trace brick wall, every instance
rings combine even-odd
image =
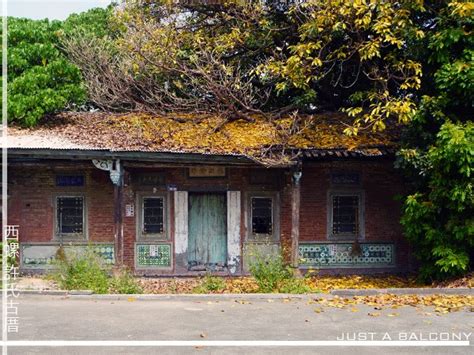
[[[250,177],[256,170],[249,168],[228,168],[226,178],[190,178],[187,174],[188,168],[169,168],[151,169],[127,168],[128,176],[126,179],[127,184],[124,189],[124,204],[133,204],[137,207],[138,201],[137,196],[141,195],[145,195],[149,196],[155,194],[165,195],[168,202],[168,221],[169,239],[173,251],[174,247],[174,205],[173,192],[167,191],[166,186],[141,186],[136,183],[136,175],[159,172],[163,174],[166,184],[172,184],[178,191],[201,192],[212,192],[241,191],[241,204],[242,208],[241,215],[241,248],[243,249],[244,240],[247,233],[245,225],[245,218],[247,197],[246,192],[253,191],[269,191],[276,192],[280,190],[284,178],[283,170],[279,169],[266,169],[266,173],[272,177],[272,183],[251,184]],[[137,240],[136,236],[137,232],[136,217],[124,217],[124,262],[130,267],[134,267],[135,262],[134,257],[134,245]],[[177,274],[182,274],[187,273],[187,269],[173,263],[173,270],[155,270],[143,271],[144,274],[153,275],[168,274],[172,273]]]
[[[8,188],[9,192],[9,223],[19,225],[20,242],[53,242],[55,213],[54,208],[54,197],[60,195],[67,195],[71,193],[80,193],[86,197],[86,206],[88,230],[88,240],[95,242],[113,242],[114,238],[113,231],[113,187],[109,182],[108,173],[98,170],[87,169],[78,165],[68,166],[25,166],[21,167],[13,166],[9,168]],[[55,178],[57,174],[76,174],[79,172],[85,175],[85,187],[57,187]]]
[[[403,193],[403,182],[401,177],[393,167],[393,161],[375,161],[315,162],[304,165],[301,188],[300,242],[309,241],[328,241],[328,225],[327,221],[328,207],[328,190],[335,190],[360,191],[364,195],[365,203],[364,223],[365,227],[365,238],[361,241],[368,242],[394,242],[396,250],[396,262],[399,269],[410,269],[412,265],[412,260],[407,242],[404,238],[399,220],[401,204],[395,197]],[[346,172],[360,174],[360,185],[342,187],[331,184],[331,172]]]
[[[54,228],[54,208],[53,199],[55,195],[70,192],[80,192],[86,196],[88,228],[88,239],[93,242],[114,242],[114,226],[113,187],[107,172],[90,167],[88,162],[72,163],[48,163],[28,166],[15,164],[9,168],[9,224],[20,224],[20,242],[52,242]],[[402,192],[403,183],[392,167],[392,162],[386,161],[311,162],[304,164],[301,191],[300,242],[327,241],[327,193],[331,186],[330,175],[332,171],[344,171],[359,172],[361,179],[360,189],[365,193],[365,241],[380,242],[393,241],[396,245],[397,266],[410,267],[409,248],[403,238],[399,223],[400,205],[393,197]],[[141,173],[158,172],[163,173],[165,184],[172,184],[180,191],[220,191],[235,190],[242,191],[242,210],[241,225],[242,247],[247,233],[244,221],[247,208],[247,191],[278,191],[280,196],[280,240],[285,247],[290,247],[291,225],[291,175],[281,169],[261,169],[272,177],[271,182],[251,183],[250,178],[257,171],[249,168],[228,168],[226,178],[188,178],[186,168],[164,168],[148,169],[128,167],[123,192],[124,203],[123,207],[124,263],[133,268],[135,263],[134,254],[137,227],[136,223],[138,210],[137,199],[138,194],[166,194],[168,202],[168,220],[169,240],[173,251],[174,233],[174,212],[173,192],[167,191],[166,185],[156,186],[139,186],[134,177]],[[86,178],[86,185],[82,187],[57,187],[55,183],[55,174],[84,173]],[[153,271],[152,274],[186,273],[186,269],[176,269],[173,262],[173,270]],[[128,203],[135,206],[135,217],[125,217],[125,207]]]

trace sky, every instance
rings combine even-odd
[[[20,17],[24,17],[32,19],[41,19],[45,18],[63,20],[67,18],[70,14],[75,13],[82,12],[95,7],[105,7],[113,1],[111,0],[1,0],[2,3],[6,1],[7,5],[7,12],[8,16]]]

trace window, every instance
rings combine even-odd
[[[57,197],[56,205],[57,223],[57,234],[61,236],[84,236],[84,197],[80,196],[71,196],[69,197]]]
[[[332,195],[332,215],[331,234],[334,236],[357,236],[359,233],[359,223],[360,215],[359,200],[360,200],[358,195]]]
[[[251,197],[251,220],[252,234],[258,234],[273,235],[273,199],[269,197]]]
[[[159,235],[164,233],[164,197],[144,197],[142,201],[142,235]]]

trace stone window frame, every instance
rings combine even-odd
[[[170,228],[169,215],[170,217],[169,208],[170,208],[169,203],[169,194],[166,192],[150,193],[152,192],[142,192],[137,194],[137,200],[136,204],[138,208],[137,207],[136,220],[136,233],[137,237],[136,240],[141,242],[152,241],[170,241]],[[144,199],[148,198],[163,198],[163,233],[159,233],[147,234],[143,233],[144,213],[143,214],[144,200]]]
[[[245,216],[246,220],[246,242],[278,242],[280,238],[280,196],[278,192],[274,191],[250,191],[246,193],[246,204],[245,202],[246,210]],[[252,233],[252,198],[272,198],[272,234],[256,234]]]
[[[59,192],[54,194],[53,195],[53,211],[54,215],[53,228],[53,240],[58,241],[64,241],[71,242],[78,241],[82,242],[88,240],[88,208],[87,197],[84,192]],[[81,196],[83,200],[83,231],[81,234],[77,233],[71,233],[63,234],[59,233],[58,218],[58,198],[76,198]]]
[[[365,193],[363,189],[359,188],[350,188],[340,189],[335,188],[333,189],[329,189],[327,193],[327,239],[333,241],[344,241],[365,240]],[[357,196],[359,201],[358,216],[359,223],[358,228],[359,229],[357,234],[349,234],[333,235],[333,196]]]

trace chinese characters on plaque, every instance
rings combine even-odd
[[[219,166],[200,166],[196,167],[190,167],[189,170],[189,177],[195,177],[197,178],[202,177],[224,177],[226,176],[226,172],[225,167]]]

